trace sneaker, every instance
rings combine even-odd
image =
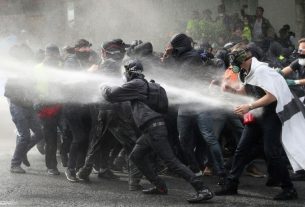
[[[114,161],[112,168],[113,170],[123,172],[123,170],[124,166],[128,166],[127,165],[125,158],[122,156],[118,156]]]
[[[12,173],[16,173],[23,174],[27,172],[20,166],[13,166],[10,168],[10,172]]]
[[[226,177],[224,176],[220,176],[218,177],[218,181],[217,185],[223,186],[224,184],[225,186]]]
[[[222,185],[220,190],[215,192],[215,195],[219,196],[232,195],[237,195],[238,193],[238,188],[237,184],[229,181],[230,182],[228,182],[224,185]]]
[[[27,155],[25,155],[22,161],[22,162],[25,166],[30,167],[30,164],[28,160]]]
[[[60,175],[60,173],[57,168],[53,168],[55,169],[48,169],[47,172],[49,175]]]
[[[268,177],[268,178],[265,184],[267,187],[280,187],[281,186],[281,182],[277,181],[271,177]]]
[[[205,168],[202,174],[204,175],[202,176],[212,176],[213,174],[213,169],[210,167],[209,166],[205,167]]]
[[[267,176],[257,168],[256,165],[253,164],[248,167],[247,168],[245,174],[246,175],[257,178],[263,178]]]
[[[129,191],[139,191],[143,190],[143,186],[142,186],[139,184],[129,184]]]
[[[291,180],[294,181],[305,181],[305,171],[303,170],[299,171],[298,171],[290,176]]]
[[[89,177],[91,173],[92,169],[93,168],[89,168],[83,167],[84,168],[79,168],[81,169],[77,172],[76,176],[78,180],[83,181],[89,182],[90,181]]]
[[[203,189],[198,191],[197,194],[192,197],[186,200],[190,203],[200,203],[200,202],[212,199],[214,196],[213,194],[208,188],[204,187]]]
[[[101,170],[98,174],[98,178],[108,179],[117,180],[119,179],[119,176],[115,175],[110,169],[107,169],[103,171]]]
[[[93,174],[99,174],[99,172],[98,168],[94,167],[93,166],[92,173]]]
[[[66,177],[68,181],[72,182],[76,182],[79,180],[76,178],[76,174],[75,170],[67,168],[65,172]]]
[[[168,193],[168,191],[166,187],[161,188],[154,186],[156,187],[154,187],[147,189],[142,190],[143,193],[146,194],[161,195],[167,195]]]
[[[293,188],[291,189],[285,189],[280,193],[273,198],[275,200],[294,200],[298,198],[298,195],[295,189]]]

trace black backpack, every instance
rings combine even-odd
[[[167,94],[164,88],[153,80],[152,79],[149,83],[148,81],[144,79],[147,85],[147,100],[145,100],[145,101],[150,108],[159,113],[163,113],[161,114],[167,113],[168,109],[168,99]]]

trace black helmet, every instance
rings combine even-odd
[[[126,71],[126,72],[133,73],[141,74],[143,71],[143,66],[140,60],[136,59],[132,59],[128,61],[124,64],[124,67]]]

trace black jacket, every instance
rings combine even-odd
[[[155,120],[163,119],[162,115],[158,113],[153,110],[145,103],[147,99],[147,90],[148,90],[146,82],[144,81],[144,77],[136,77],[130,81],[120,87],[105,87],[103,90],[103,95],[106,100],[113,103],[118,102],[131,101],[132,111],[133,117],[136,124],[140,129],[142,129]]]
[[[7,80],[5,87],[5,91],[4,96],[8,98],[13,104],[25,107],[33,107],[34,92],[33,85],[34,84],[29,81],[27,81],[17,78]]]

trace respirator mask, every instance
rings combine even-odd
[[[241,65],[243,62],[251,58],[251,56],[249,57],[247,57],[247,53],[246,50],[242,49],[243,50],[235,51],[234,51],[228,55],[229,57],[230,65],[232,66],[232,70],[234,73],[238,73],[242,70]]]
[[[298,62],[301,66],[305,66],[305,54],[299,54],[298,61]]]

